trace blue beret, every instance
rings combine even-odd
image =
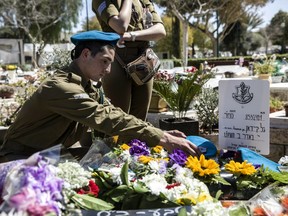
[[[107,42],[107,44],[109,44],[116,45],[117,41],[121,38],[120,37],[118,34],[110,32],[105,32],[94,30],[90,31],[88,31],[75,34],[76,35],[71,36],[71,42],[75,45],[82,41],[98,41]]]

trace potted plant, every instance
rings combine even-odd
[[[209,87],[210,88],[203,88],[194,105],[199,123],[200,129],[200,136],[204,137],[212,142],[218,147],[218,124],[219,120],[218,105],[219,94],[217,90]]]
[[[218,91],[212,88],[203,88],[201,93],[200,94],[197,98],[195,105],[194,103],[194,108],[196,111],[197,116],[200,124],[201,133],[204,134],[212,134],[216,130],[218,134],[218,123],[219,119],[218,110],[218,104],[219,95]]]
[[[200,93],[204,84],[212,77],[211,73],[207,71],[204,74],[203,70],[199,70],[194,67],[192,67],[183,73],[173,74],[169,74],[165,71],[159,71],[156,75],[154,81],[153,89],[157,93],[165,100],[168,105],[169,109],[173,112],[173,118],[165,118],[159,120],[159,125],[161,129],[166,130],[170,130],[177,129],[183,132],[187,135],[199,135],[199,122],[195,119],[193,119],[186,117],[187,111],[191,109],[191,105],[194,100]],[[188,126],[185,124],[189,124]]]
[[[282,101],[277,97],[270,97],[269,105],[270,111],[270,113],[282,110],[284,107],[284,102]]]
[[[258,58],[256,57],[251,57],[255,59],[254,66],[254,70],[256,74],[257,74],[259,79],[263,79],[267,80],[270,79],[272,72],[273,74],[276,70],[275,59],[276,61],[276,55],[274,54],[269,57],[271,58],[269,58],[265,55],[260,55],[263,56]]]

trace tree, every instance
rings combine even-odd
[[[82,6],[82,1],[80,0],[54,1],[56,0],[6,0],[0,2],[0,23],[7,28],[18,30],[20,35],[24,37],[23,35],[27,36],[29,40],[33,45],[33,60],[34,66],[37,66],[35,44],[41,44],[37,51],[38,54],[41,54],[46,44],[46,43],[59,40],[62,29],[67,30],[72,30],[72,24],[76,25],[78,18],[78,11]]]
[[[92,16],[94,17],[89,18],[88,23],[88,29],[91,30],[100,30],[102,29],[100,24],[96,16]],[[85,20],[83,23],[82,21],[82,28],[83,32],[85,30],[86,32],[87,28],[87,24]]]
[[[228,34],[226,34],[226,35],[222,42],[222,48],[226,49],[227,51],[231,51],[233,55],[246,55],[248,50],[254,49],[261,45],[258,40],[254,39],[255,34],[253,34],[250,30],[258,26],[263,23],[262,18],[257,14],[244,14],[243,16],[239,18],[239,20],[234,23],[229,24],[232,26],[227,29],[230,29]]]
[[[183,55],[182,55],[184,66],[187,66],[187,61],[188,57],[187,52],[188,32],[188,30],[189,22],[195,12],[195,9],[198,9],[198,13],[202,13],[202,7],[203,5],[199,2],[201,1],[195,1],[175,0],[171,0],[167,1],[163,0],[159,0],[155,2],[161,5],[159,6],[163,6],[165,7],[175,15],[180,21],[182,25],[183,31],[182,40],[183,44],[182,47]]]
[[[286,51],[286,46],[288,43],[288,13],[280,10],[272,19],[268,27],[267,26],[267,31],[269,32],[271,39],[274,45],[275,44],[280,45],[281,47],[280,53],[285,53]]]
[[[182,25],[184,25],[184,36],[183,34],[184,41],[187,41],[187,32],[186,30],[188,25],[194,28],[199,30],[208,36],[211,40],[213,44],[214,56],[219,52],[218,48],[219,42],[221,42],[234,26],[232,25],[234,24],[245,14],[251,14],[256,13],[257,9],[258,8],[263,6],[269,1],[273,2],[273,0],[245,0],[241,1],[227,0],[198,0],[194,1],[176,0],[157,0],[156,2],[161,6],[165,6],[167,10],[171,10],[181,21]],[[183,57],[186,54],[185,49],[183,49]],[[183,43],[183,47],[188,44]]]
[[[180,22],[178,18],[174,16],[172,16],[172,29],[171,33],[172,33],[171,37],[172,41],[172,55],[176,58],[180,58],[180,54],[181,50],[179,45],[180,37]]]

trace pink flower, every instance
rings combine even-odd
[[[23,187],[20,192],[10,197],[9,202],[10,205],[15,207],[17,210],[26,211],[26,210],[30,205],[34,205],[36,203],[37,199],[37,198],[36,194],[34,190],[28,187]]]

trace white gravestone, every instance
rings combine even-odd
[[[267,155],[269,154],[269,134],[270,130],[269,109],[270,90],[269,89],[269,81],[265,80],[243,80],[228,79],[219,81],[219,144],[221,148],[235,151],[239,147],[243,147],[248,148],[260,154]]]

